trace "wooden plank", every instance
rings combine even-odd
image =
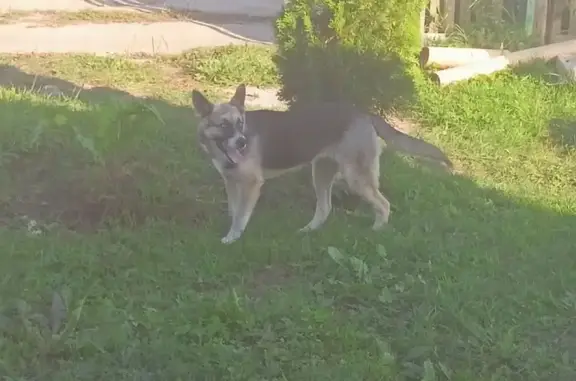
[[[453,30],[456,17],[456,0],[444,0],[444,16],[445,18],[444,25],[447,31],[449,32]]]
[[[534,33],[535,14],[536,8],[536,0],[527,0],[526,14],[525,19],[525,31],[527,36],[532,36]]]
[[[442,22],[441,7],[441,0],[429,0],[429,12],[431,20],[428,31],[433,33],[437,33]]]
[[[471,12],[472,0],[460,0],[459,2],[458,17],[458,25],[463,28],[465,28],[470,25],[471,19]]]
[[[568,35],[571,36],[576,37],[576,0],[571,0],[569,6],[570,19],[569,24]]]
[[[426,29],[425,20],[426,12],[426,8],[423,8],[420,14],[420,39],[421,47],[425,46],[426,42],[425,36],[426,34]]]
[[[548,0],[547,3],[546,22],[545,31],[546,29],[545,36],[545,44],[551,44],[554,39],[556,35],[554,32],[554,0]]]
[[[551,24],[551,31],[552,35],[557,35],[562,34],[562,14],[564,10],[566,5],[565,1],[559,0],[555,0],[548,3],[552,5],[551,8],[552,19]]]
[[[548,6],[549,0],[536,0],[535,4],[534,15],[534,19],[533,30],[532,34],[537,38],[540,45],[547,44],[547,24],[549,8]]]

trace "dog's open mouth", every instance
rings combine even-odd
[[[233,144],[229,144],[229,140],[220,140],[216,141],[216,145],[225,156],[228,162],[229,167],[235,167],[238,163],[244,159],[244,155],[247,144],[245,136],[237,139]]]

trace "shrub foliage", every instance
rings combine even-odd
[[[420,12],[426,0],[289,0],[276,21],[275,34],[279,50],[274,58],[282,83],[278,96],[290,104],[320,100],[344,100],[364,108],[383,111],[411,98],[415,91],[415,84],[420,72],[417,66],[417,57],[420,47]]]

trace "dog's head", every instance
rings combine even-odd
[[[224,103],[214,104],[207,99],[202,93],[196,90],[192,91],[192,99],[194,107],[201,119],[198,125],[198,136],[199,142],[203,150],[207,152],[214,159],[222,163],[226,168],[233,168],[243,159],[243,155],[247,147],[248,141],[245,135],[245,104],[246,90],[245,85],[241,84],[237,88],[234,95],[229,102]]]

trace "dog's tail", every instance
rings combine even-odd
[[[398,130],[385,120],[375,115],[371,115],[372,123],[379,137],[385,140],[387,146],[395,150],[401,151],[409,154],[424,157],[442,162],[447,167],[452,170],[453,164],[443,152],[439,148],[432,144],[406,134]]]

